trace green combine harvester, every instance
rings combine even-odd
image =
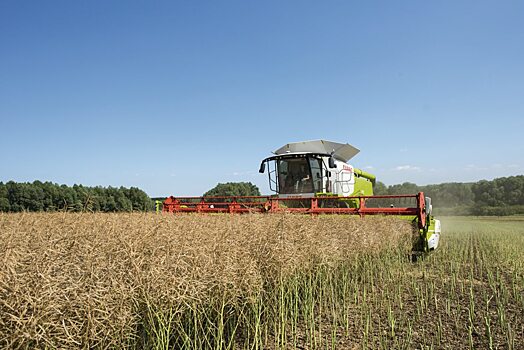
[[[282,211],[309,214],[334,214],[359,215],[363,217],[367,215],[395,215],[413,222],[420,234],[413,247],[414,256],[431,251],[438,247],[441,229],[440,220],[433,218],[431,200],[422,193],[384,196],[372,194],[376,179],[374,175],[346,163],[360,151],[351,145],[322,140],[289,143],[276,150],[273,155],[262,161],[259,172],[263,173],[267,171],[269,179],[269,187],[276,194],[269,196],[232,197],[168,197],[163,204],[163,211],[174,213],[192,212],[213,213],[225,212],[232,213],[264,212],[273,213]]]

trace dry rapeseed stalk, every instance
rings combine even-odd
[[[111,348],[133,343],[144,317],[142,309],[145,305],[177,312],[192,305],[206,302],[217,295],[234,302],[260,293],[266,285],[321,264],[336,264],[361,251],[375,252],[408,243],[411,227],[410,223],[390,218],[376,217],[363,220],[347,216],[255,215],[182,215],[178,216],[147,214],[73,214],[69,213],[0,214],[0,348]]]

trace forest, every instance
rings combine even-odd
[[[135,187],[128,188],[122,187],[88,187],[76,184],[72,186],[60,185],[49,182],[34,181],[33,183],[19,183],[11,181],[4,183],[0,182],[0,211],[7,212],[16,212],[29,211],[33,212],[44,211],[100,212],[115,212],[148,211],[153,210],[154,206],[148,195],[140,189]]]
[[[473,183],[446,183],[421,186],[408,182],[401,184],[387,186],[380,182],[375,185],[375,194],[391,195],[423,192],[432,199],[433,206],[437,215],[493,215],[498,216],[520,214],[524,214],[524,175],[497,178],[491,181],[483,180]]]
[[[35,181],[31,183],[19,183],[10,181],[6,183],[0,182],[0,211],[7,212],[36,211],[110,212],[150,211],[154,209],[154,200],[159,198],[151,198],[141,189],[134,187],[129,188],[121,187],[88,187],[76,184],[72,186],[60,185],[49,182]],[[433,206],[437,215],[493,215],[498,216],[520,214],[524,214],[524,175],[497,178],[491,181],[483,180],[473,183],[446,183],[421,186],[409,182],[388,186],[380,182],[375,183],[374,194],[379,195],[411,194],[421,192],[432,198]],[[205,193],[205,195],[222,196],[261,195],[258,187],[248,182],[219,184]]]

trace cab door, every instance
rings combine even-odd
[[[313,191],[314,193],[325,192],[324,183],[322,160],[317,158],[310,157],[309,159],[309,163],[311,172],[313,187]]]

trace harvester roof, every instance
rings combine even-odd
[[[282,155],[290,153],[303,153],[308,152],[315,153],[332,154],[337,159],[346,162],[360,152],[360,150],[346,143],[346,144],[323,140],[315,140],[313,141],[306,141],[289,143],[274,151],[273,153],[277,155]]]

